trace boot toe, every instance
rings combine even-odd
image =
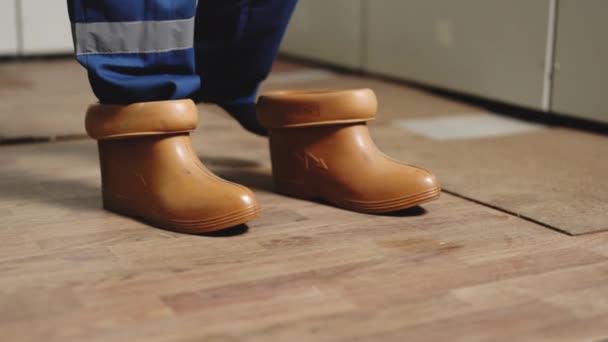
[[[373,186],[366,186],[358,192],[357,196],[344,196],[340,199],[332,201],[337,205],[351,210],[369,213],[380,213],[391,212],[405,209],[419,205],[436,199],[440,196],[441,188],[437,179],[430,171],[415,167],[408,166],[401,172],[388,174],[378,178]]]
[[[235,194],[235,198],[233,203],[231,203],[232,208],[237,211],[240,210],[245,210],[258,207],[258,203],[256,197],[250,189],[244,187],[238,186],[241,190],[240,193]]]
[[[225,195],[220,197],[218,195],[218,200],[212,208],[205,213],[201,213],[203,217],[196,225],[205,232],[218,230],[246,223],[258,217],[260,213],[260,208],[256,198],[252,191],[245,187],[231,183],[233,187],[232,191],[226,191]],[[213,211],[213,215],[208,213]]]
[[[424,190],[422,191],[435,190],[441,190],[441,186],[436,176],[430,171],[425,169],[419,168],[422,172],[422,173],[419,180],[419,187]]]
[[[191,233],[201,233],[214,231],[239,225],[250,221],[258,217],[260,213],[260,208],[256,198],[252,191],[245,187],[224,181],[216,183],[217,190],[208,185],[205,190],[191,192],[191,196],[186,200],[182,197],[181,205],[172,208],[160,217],[169,217],[155,220],[158,225],[182,232]]]

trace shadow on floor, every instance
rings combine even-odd
[[[3,200],[10,200],[15,199],[24,200],[30,202],[43,202],[55,207],[66,207],[75,210],[81,210],[92,211],[101,209],[101,192],[100,187],[77,180],[39,178],[26,172],[14,173],[8,172],[2,172],[1,174],[4,180],[10,180],[10,182],[4,182],[0,183],[0,194]]]
[[[249,227],[245,224],[241,224],[241,225],[236,226],[216,231],[212,232],[197,234],[198,235],[208,237],[213,237],[217,238],[237,236],[245,234],[249,231]]]
[[[26,145],[3,147],[3,151],[0,157],[0,162],[3,166],[0,170],[0,198],[5,201],[18,201],[16,205],[20,206],[32,203],[44,203],[54,207],[64,207],[79,211],[92,211],[101,209],[101,192],[98,184],[99,180],[91,180],[91,174],[85,168],[90,163],[97,163],[97,152],[96,145],[92,142],[75,142],[70,144],[58,143],[26,144]]]
[[[98,179],[91,179],[100,175],[91,175],[90,165],[98,165],[96,149],[94,143],[74,143],[49,149],[45,148],[40,149],[36,146],[20,151],[20,155],[10,155],[4,160],[0,160],[10,166],[0,171],[0,199],[12,201],[18,206],[39,203],[44,203],[53,207],[64,207],[78,212],[87,211],[102,211],[101,191]],[[219,156],[202,156],[202,161],[212,172],[225,179],[248,187],[258,191],[273,192],[273,182],[271,170],[255,160],[250,160]],[[247,233],[248,229],[247,225],[240,225],[212,233],[198,234],[209,237],[227,237],[241,235]],[[389,216],[403,217],[424,215],[426,211],[420,207],[414,207],[409,209],[382,215]],[[15,164],[19,159],[30,160],[43,153],[46,161],[41,163],[40,167],[48,168],[49,172],[43,172],[39,169],[32,169],[31,161],[23,165]],[[77,165],[75,169],[67,168],[63,165],[71,160]],[[66,172],[75,172],[78,174],[66,176]],[[327,203],[318,202],[323,206]]]
[[[31,210],[56,216],[56,212],[49,210],[47,206],[65,208],[75,213],[94,212],[103,211],[99,176],[98,172],[91,174],[91,166],[98,167],[97,152],[94,142],[82,142],[84,143],[58,144],[53,146],[46,144],[33,144],[23,148],[19,148],[19,153],[5,154],[0,159],[0,163],[5,165],[0,171],[0,201],[9,203],[8,211],[12,207],[31,206]],[[203,162],[212,169],[225,170],[234,181],[256,188],[256,185],[264,189],[271,189],[271,174],[263,175],[252,173],[251,177],[245,169],[258,167],[259,163],[249,160],[244,160],[227,157],[204,157]],[[208,237],[229,237],[245,234],[249,230],[248,226],[244,224],[218,231],[196,235]],[[36,161],[38,156],[44,156],[38,166]],[[73,169],[64,164],[75,164]]]
[[[376,214],[374,214],[379,216],[400,217],[408,217],[421,216],[426,215],[427,211],[425,208],[418,206],[414,206],[416,207],[413,207],[397,211],[386,213]]]

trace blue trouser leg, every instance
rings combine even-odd
[[[196,0],[68,0],[68,7],[73,30],[76,58],[87,70],[92,89],[101,103],[125,103],[186,98],[190,96],[200,88],[200,78],[195,72],[195,53],[193,47],[194,19],[196,12]]]
[[[70,18],[72,22],[76,56],[78,61],[88,70],[89,79],[95,94],[102,103],[127,103],[189,98],[220,104],[247,129],[258,134],[264,134],[265,130],[257,122],[254,105],[259,85],[267,76],[277,53],[283,35],[297,0],[199,0],[197,9],[196,0],[68,0]]]
[[[281,41],[297,0],[200,0],[198,5],[195,30],[196,66],[197,72],[201,77],[201,89],[198,96],[200,100],[227,105],[255,103],[257,92],[259,85],[267,76],[276,57]]]
[[[256,134],[267,135],[266,129],[260,125],[256,117],[255,104],[258,87],[268,74],[278,51],[280,43],[297,0],[200,0],[196,18],[195,39],[197,71],[201,78],[201,89],[195,96],[195,100],[217,103],[236,119],[244,128]]]

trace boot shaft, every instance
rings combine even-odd
[[[196,127],[197,119],[196,106],[189,100],[138,103],[124,106],[95,104],[87,111],[86,128],[90,136],[99,140],[98,145],[102,179],[102,191],[104,208],[124,215],[139,217],[157,226],[184,232],[202,232],[216,230],[244,223],[259,216],[259,206],[253,193],[245,187],[220,179],[204,167],[195,152],[189,133]]]
[[[437,198],[440,190],[438,183],[432,174],[425,170],[398,162],[388,157],[378,150],[370,136],[366,122],[373,119],[377,108],[376,99],[371,89],[349,91],[300,93],[279,92],[260,97],[258,114],[261,122],[269,128],[270,146],[273,173],[276,191],[291,196],[307,199],[320,198],[340,207],[356,211],[373,212],[384,212],[406,208]]]

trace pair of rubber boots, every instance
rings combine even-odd
[[[245,187],[219,178],[204,166],[195,153],[189,133],[196,128],[198,117],[195,105],[190,99],[129,104],[124,106],[96,104],[89,107],[86,118],[87,133],[98,142],[101,169],[103,204],[105,209],[129,216],[138,217],[156,226],[180,232],[195,233],[209,232],[245,223],[259,217],[260,207],[252,191]],[[374,118],[377,107],[376,97],[370,89],[355,90],[327,92],[278,92],[260,97],[257,107],[259,121],[269,130],[270,148],[275,189],[278,193],[302,199],[320,199],[338,207],[359,212],[378,213],[395,211],[418,205],[439,198],[440,186],[431,172],[390,159],[378,150],[370,137],[366,123]]]

